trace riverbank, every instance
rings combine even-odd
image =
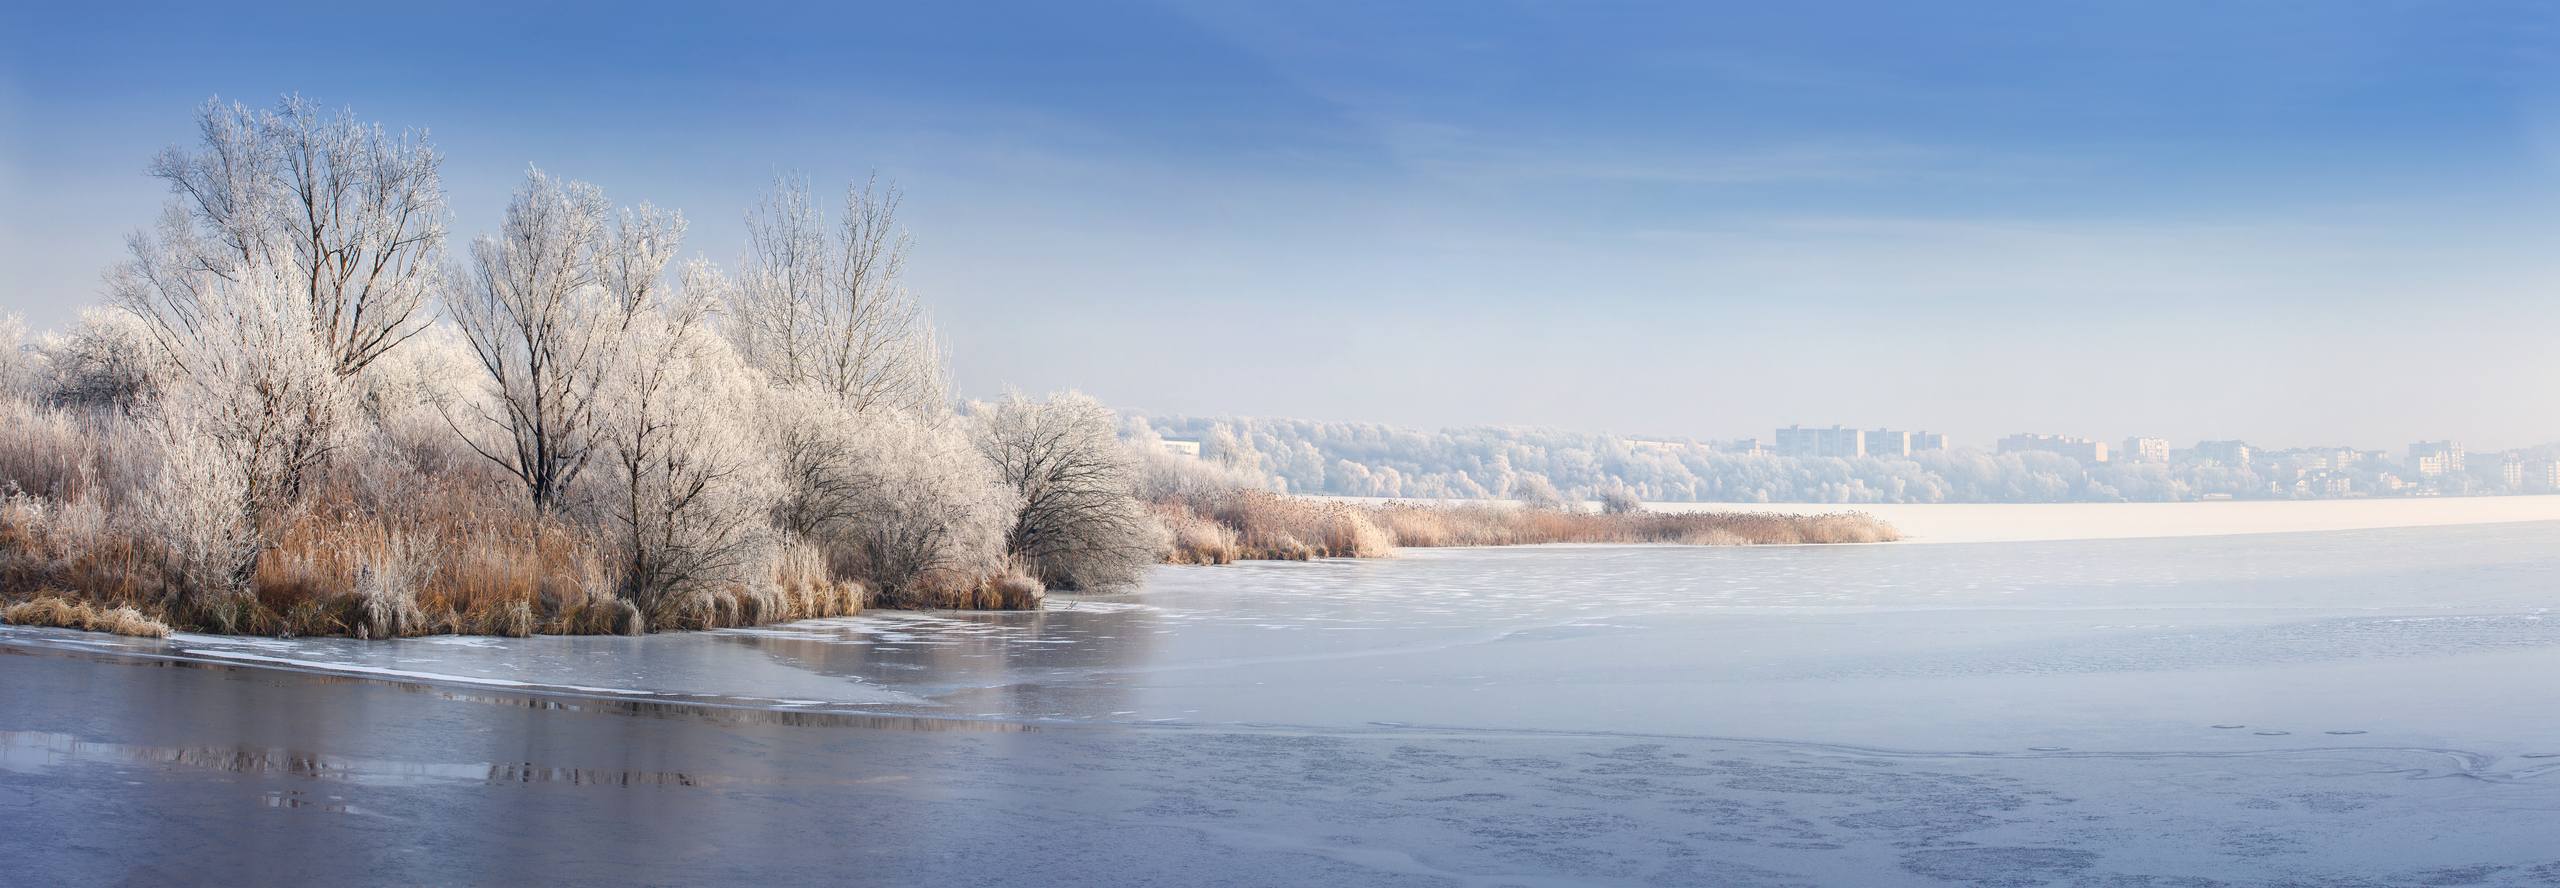
[[[1012,572],[885,597],[867,585],[833,576],[813,551],[784,561],[774,584],[713,590],[674,606],[646,610],[600,589],[601,565],[591,552],[557,553],[576,537],[527,525],[435,536],[467,540],[475,556],[413,579],[419,592],[394,606],[365,591],[383,558],[366,556],[401,538],[402,528],[371,523],[352,533],[335,524],[296,530],[251,579],[249,595],[220,619],[171,605],[170,575],[131,555],[107,559],[80,544],[115,536],[64,532],[60,516],[22,500],[0,514],[0,561],[14,581],[0,596],[0,622],[156,637],[178,630],[250,636],[388,638],[446,635],[635,635],[652,631],[739,628],[858,614],[872,607],[943,610],[1037,610],[1045,595],[1039,584]],[[1399,549],[1570,543],[1646,543],[1708,546],[1887,542],[1901,538],[1894,526],[1862,513],[1683,512],[1643,511],[1607,513],[1493,504],[1371,503],[1230,489],[1210,498],[1154,503],[1153,518],[1161,525],[1156,560],[1169,564],[1217,565],[1241,561],[1392,557]]]

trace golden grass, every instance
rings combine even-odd
[[[1045,598],[1046,587],[1038,580],[1019,568],[972,578],[951,578],[930,582],[909,584],[894,595],[885,596],[874,604],[889,609],[1024,610],[1037,610]]]
[[[1533,509],[1480,504],[1446,506],[1391,502],[1371,507],[1395,536],[1398,545],[1419,547],[1567,543],[1657,543],[1695,545],[1825,544],[1898,541],[1899,533],[1887,523],[1861,512],[1795,515],[1749,512],[1713,513],[1628,512],[1612,514]]]
[[[171,631],[166,624],[130,606],[98,606],[64,597],[56,592],[0,608],[0,622],[31,626],[47,626],[152,638],[166,637]]]
[[[147,614],[190,628],[286,636],[347,636],[378,639],[437,634],[636,634],[655,629],[723,628],[858,613],[867,603],[862,585],[832,573],[824,555],[804,544],[782,550],[771,581],[678,596],[647,613],[615,595],[604,560],[590,532],[560,519],[533,514],[501,484],[458,470],[394,491],[367,490],[341,478],[315,491],[260,558],[247,596],[208,607],[177,608],[160,544],[111,521],[88,500],[67,504],[32,495],[0,497],[0,589],[49,589],[48,604],[10,621],[54,625],[165,626]],[[87,608],[99,615],[54,613],[56,606]]]
[[[26,496],[0,497],[0,589],[51,589],[75,600],[108,607],[157,608],[168,583],[158,547],[113,528],[96,499],[87,497],[67,503]]]
[[[279,531],[274,548],[261,557],[251,585],[255,600],[245,628],[261,634],[334,635],[381,638],[450,633],[514,636],[629,627],[628,622],[590,611],[611,611],[601,557],[584,533],[556,519],[536,515],[496,486],[458,471],[388,497],[342,484],[319,490],[303,514]]]
[[[1158,520],[1168,531],[1169,547],[1163,558],[1168,564],[1218,565],[1231,563],[1241,556],[1241,548],[1237,533],[1226,525],[1198,514],[1186,506],[1176,503],[1159,503],[1152,507]]]
[[[1368,512],[1369,507],[1346,501],[1294,497],[1254,490],[1234,491],[1210,506],[1204,517],[1231,531],[1235,539],[1235,558],[1263,560],[1305,560],[1321,557],[1381,557],[1392,554],[1396,541]]]
[[[1164,561],[1177,564],[1222,564],[1237,559],[1300,560],[1322,557],[1386,557],[1400,547],[1488,546],[1563,543],[1649,543],[1695,545],[1747,545],[1885,542],[1900,539],[1892,526],[1862,512],[1809,515],[1754,513],[1669,513],[1649,512],[1589,513],[1488,504],[1441,505],[1399,502],[1377,504],[1289,496],[1256,490],[1227,491],[1205,503],[1159,502],[1154,509],[1173,541]]]

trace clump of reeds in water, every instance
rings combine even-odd
[[[1046,595],[1046,586],[1017,567],[1002,573],[988,575],[938,574],[881,593],[877,606],[895,609],[1029,610],[1039,608]]]
[[[30,600],[0,608],[0,622],[21,625],[65,628],[142,637],[166,637],[170,631],[167,625],[130,606],[98,606],[68,598],[57,593],[41,595]]]

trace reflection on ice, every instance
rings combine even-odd
[[[771,785],[861,785],[898,781],[905,777],[893,774],[856,777],[829,775],[754,778],[731,774],[548,766],[531,762],[456,762],[406,761],[347,757],[262,747],[163,747],[84,740],[56,732],[0,731],[0,771],[30,773],[83,763],[136,764],[240,774],[268,774],[378,786],[442,783],[556,783],[604,786],[714,786],[756,783]],[[300,807],[299,796],[283,800],[279,806]]]

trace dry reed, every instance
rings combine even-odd
[[[1635,511],[1593,513],[1484,503],[1445,505],[1398,502],[1376,503],[1296,497],[1255,490],[1232,490],[1154,506],[1173,543],[1163,560],[1177,564],[1222,564],[1237,559],[1300,560],[1322,557],[1385,557],[1401,547],[1493,546],[1565,543],[1598,544],[1762,545],[1887,542],[1900,539],[1891,525],[1859,511],[1804,516],[1763,513],[1670,513]]]
[[[718,628],[857,614],[867,603],[862,585],[832,573],[823,554],[804,544],[782,548],[771,580],[700,592],[643,611],[615,594],[609,571],[591,533],[564,520],[534,513],[489,478],[464,470],[426,476],[397,490],[374,489],[345,478],[332,479],[310,494],[259,559],[246,597],[221,603],[222,613],[176,606],[163,545],[132,526],[109,521],[89,490],[68,502],[21,494],[0,496],[0,589],[48,589],[46,598],[21,603],[27,624],[169,630],[167,625],[285,636],[340,635],[376,639],[438,634],[636,634],[654,629]],[[1019,602],[1023,596],[993,595],[995,602]]]
[[[65,597],[59,593],[51,593],[0,608],[0,622],[19,625],[57,627],[141,637],[165,637],[171,631],[166,624],[130,606],[99,606]]]
[[[1039,608],[1046,595],[1046,587],[1019,567],[977,577],[949,576],[908,584],[877,602],[877,606],[893,609],[1030,610]]]

